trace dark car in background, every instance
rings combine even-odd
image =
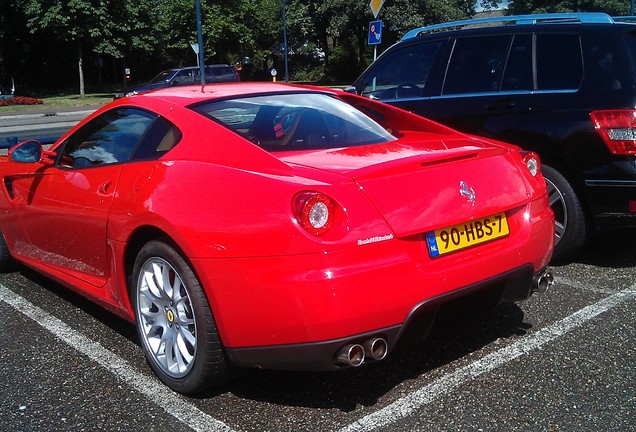
[[[115,99],[140,93],[146,91],[173,86],[194,84],[201,83],[199,66],[190,66],[192,67],[176,68],[163,71],[156,76],[148,83],[128,88],[115,94]],[[204,66],[204,75],[205,83],[228,82],[241,81],[237,71],[233,66],[226,64],[214,64]]]
[[[539,154],[544,165],[542,170],[549,187],[551,205],[556,217],[555,258],[565,258],[581,247],[594,227],[610,225],[636,226],[636,26],[626,18],[613,18],[601,13],[509,16],[453,22],[414,29],[381,55],[353,84],[356,93],[394,105],[466,132],[516,144]]]

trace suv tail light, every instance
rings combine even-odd
[[[618,155],[636,155],[636,110],[604,110],[602,111],[595,111],[590,114],[595,127],[605,142],[611,152]]]

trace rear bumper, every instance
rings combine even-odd
[[[356,344],[363,345],[368,341],[378,338],[386,341],[389,354],[401,346],[408,346],[427,336],[441,309],[453,306],[456,301],[468,301],[472,308],[475,300],[482,299],[490,305],[495,304],[499,301],[513,301],[527,299],[531,294],[538,275],[543,275],[545,270],[535,273],[532,265],[525,265],[484,281],[425,300],[414,306],[402,324],[387,327],[338,339],[309,343],[240,348],[227,348],[226,353],[230,362],[238,367],[284,370],[325,371],[341,369],[349,366],[337,360],[338,354],[345,347]],[[365,363],[375,361],[366,355]]]
[[[601,225],[624,226],[636,226],[636,212],[634,208],[636,204],[636,160],[619,161],[606,165],[594,175],[590,175],[585,181],[586,199],[591,213],[595,218],[597,223]]]
[[[517,300],[527,297],[532,275],[548,265],[554,239],[554,220],[545,195],[541,199],[507,213],[511,233],[508,237],[432,259],[428,256],[425,236],[421,234],[337,250],[301,255],[212,259],[190,259],[205,290],[224,346],[237,362],[258,365],[255,354],[235,354],[284,351],[290,346],[307,347],[306,360],[311,363],[311,350],[323,344],[329,345],[379,332],[394,340],[398,338],[389,334],[403,327],[413,312],[434,299],[453,297],[465,289],[470,291],[496,280],[517,281],[517,293],[511,287],[505,290],[504,300]],[[512,277],[509,272],[515,274],[522,268],[523,277]]]

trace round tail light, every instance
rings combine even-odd
[[[315,192],[306,192],[297,196],[295,200],[296,216],[297,220],[301,227],[314,236],[320,236],[329,231],[333,224],[335,213],[335,201],[323,193]]]

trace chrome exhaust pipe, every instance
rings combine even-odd
[[[385,358],[388,352],[388,345],[385,339],[381,338],[373,338],[366,341],[363,345],[365,352],[366,356],[375,360],[381,360]]]
[[[554,277],[552,271],[548,269],[536,278],[533,282],[533,286],[532,291],[542,293],[552,286],[554,282]]]
[[[340,349],[337,354],[336,361],[340,364],[346,365],[354,367],[360,366],[365,360],[365,350],[363,346],[359,344],[349,344]]]

